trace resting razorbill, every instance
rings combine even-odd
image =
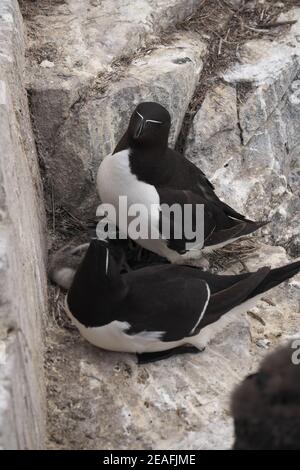
[[[114,252],[109,243],[95,239],[92,240],[83,260],[78,269],[66,298],[66,311],[84,338],[94,345],[108,350],[144,354],[143,360],[160,359],[175,352],[186,352],[186,345],[191,345],[198,350],[202,350],[218,330],[224,327],[224,322],[232,321],[232,316],[242,311],[248,311],[264,293],[300,271],[300,261],[277,269],[263,268],[253,273],[224,276],[202,271],[194,267],[168,264],[152,266],[121,274],[122,253]]]
[[[171,122],[169,113],[163,106],[153,102],[146,102],[138,105],[131,117],[128,128],[112,154],[106,157],[101,164],[98,171],[97,182],[98,191],[102,202],[112,204],[118,212],[119,202],[119,196],[127,196],[128,206],[139,202],[149,209],[151,205],[156,205],[157,209],[145,223],[152,225],[153,233],[161,234],[162,213],[159,207],[164,203],[171,207],[173,203],[186,204],[191,204],[195,212],[196,204],[204,204],[205,209],[204,238],[204,244],[187,249],[185,238],[177,239],[172,235],[172,221],[171,225],[171,236],[167,239],[165,237],[136,240],[139,244],[172,262],[181,263],[187,258],[198,258],[200,249],[204,254],[221,247],[260,228],[266,222],[254,222],[247,219],[219,199],[215,193],[214,188],[202,171],[176,151],[168,148],[168,140]],[[121,231],[127,233],[128,223],[122,222],[118,225]],[[190,226],[195,229],[195,213],[189,220]]]

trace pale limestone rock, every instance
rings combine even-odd
[[[283,245],[295,256],[299,255],[299,247],[300,219],[299,215],[300,157],[300,45],[299,41],[300,21],[290,29],[289,33],[275,41],[262,40],[250,41],[241,49],[241,62],[225,73],[222,78],[223,82],[217,85],[207,94],[201,107],[194,119],[187,141],[186,156],[203,169],[215,185],[219,196],[239,211],[254,219],[272,220],[270,225],[264,229],[266,240]],[[300,10],[294,10],[280,19],[300,19]]]
[[[238,158],[240,151],[240,135],[238,127],[238,119],[236,105],[236,88],[224,84],[220,84],[214,89],[208,92],[201,107],[194,120],[188,138],[188,157],[194,164],[201,164],[201,167],[208,177],[213,177],[212,168],[218,168],[227,164],[229,160]]]
[[[99,73],[110,67],[112,61],[122,56],[129,56],[145,45],[155,35],[192,15],[200,4],[199,0],[140,0],[136,1],[122,0],[114,0],[113,6],[111,0],[104,0],[91,2],[90,0],[58,0],[50,3],[44,2],[36,7],[30,15],[28,27],[34,23],[35,35],[29,36],[30,46],[40,52],[44,47],[48,51],[49,59],[53,58],[59,70],[54,71],[53,80],[60,84],[59,74],[65,74],[64,78],[68,80],[76,75],[83,83],[89,78],[93,78]],[[39,63],[39,55],[32,54],[31,59],[33,67]],[[34,76],[38,70],[33,70],[32,74],[34,81],[43,76]],[[44,89],[49,87],[47,74]],[[26,3],[23,10],[26,14]]]
[[[24,60],[24,42],[22,21],[17,0],[2,0],[0,6],[0,200],[0,390],[0,449],[36,449],[44,446],[45,432],[45,388],[43,370],[43,347],[41,335],[41,326],[47,303],[44,259],[45,255],[44,236],[44,210],[41,185],[23,78]]]
[[[161,54],[160,61],[167,60],[160,77],[154,74],[148,77],[152,82],[147,82],[147,72],[144,77],[131,78],[132,84],[128,83],[123,97],[121,87],[117,97],[113,95],[111,104],[114,108],[105,110],[104,116],[93,109],[96,115],[86,114],[84,110],[77,117],[76,110],[81,103],[97,108],[96,103],[90,103],[89,90],[98,88],[95,98],[102,100],[105,96],[102,89],[103,73],[111,73],[108,81],[115,79],[120,67],[113,67],[114,62],[125,57],[124,64],[128,64],[133,56],[142,48],[157,39],[157,34],[174,27],[179,22],[192,15],[201,4],[200,0],[114,0],[113,9],[111,0],[56,0],[55,2],[24,5],[24,14],[27,19],[28,39],[28,59],[27,76],[37,140],[39,144],[40,152],[51,177],[56,203],[65,205],[68,209],[83,216],[85,207],[91,208],[90,196],[96,167],[107,148],[111,148],[116,138],[115,132],[119,130],[120,120],[126,116],[131,103],[140,97],[141,92],[148,96],[153,96],[163,103],[172,101],[171,112],[175,110],[180,120],[185,111],[182,107],[181,99],[177,102],[180,93],[187,93],[185,104],[193,93],[191,87],[196,78],[199,65],[193,58],[198,55],[196,48],[190,57],[190,45],[186,43],[187,60],[192,60],[190,64],[178,63],[176,68],[187,71],[180,78],[178,72],[172,87],[172,68],[167,69],[170,56],[167,52],[165,59]],[[55,64],[52,68],[44,68],[39,65],[46,60]],[[70,187],[63,191],[64,180],[66,176],[70,177]],[[102,126],[106,133],[104,139],[100,140],[97,129],[101,132]],[[170,40],[171,33],[166,31],[165,40]],[[179,50],[177,59],[185,59]],[[78,200],[84,204],[82,209],[78,207]],[[115,99],[120,100],[123,107],[119,107]],[[89,126],[96,135],[90,135]],[[71,121],[75,127],[67,128]],[[74,186],[79,189],[74,196]],[[203,51],[203,45],[199,44],[199,50]],[[69,140],[74,137],[74,146]],[[74,153],[78,153],[78,157],[74,158]],[[160,83],[154,84],[158,78]],[[111,121],[114,125],[109,129]]]
[[[154,100],[166,106],[172,117],[172,126],[170,144],[174,143],[179,132],[189,102],[192,97],[202,69],[202,58],[207,50],[197,35],[190,33],[179,34],[175,35],[174,39],[170,44],[156,48],[144,57],[138,58],[127,68],[125,77],[121,76],[114,82],[114,76],[103,93],[97,91],[97,86],[87,94],[87,96],[74,107],[56,136],[55,150],[46,162],[53,184],[56,201],[62,204],[74,213],[84,218],[88,215],[94,215],[97,202],[97,197],[95,187],[95,176],[100,163],[104,156],[111,153],[127,127],[131,113],[140,101]]]

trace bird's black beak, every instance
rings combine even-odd
[[[141,117],[136,127],[134,134],[134,139],[138,139],[142,134],[145,126],[145,119]]]

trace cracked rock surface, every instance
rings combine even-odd
[[[47,304],[47,288],[45,268],[45,219],[42,189],[23,76],[25,39],[20,11],[16,0],[1,0],[0,5],[0,449],[37,449],[45,446],[45,384],[43,370],[42,320],[46,316]]]
[[[157,41],[157,34],[165,31],[165,41],[169,42],[172,33],[167,30],[171,27],[176,30],[175,25],[194,13],[200,4],[199,0],[142,0],[136,1],[118,0],[113,2],[113,12],[111,0],[56,0],[50,3],[46,0],[36,4],[24,1],[23,9],[28,31],[28,84],[37,138],[51,182],[56,202],[62,204],[74,213],[83,216],[92,203],[91,195],[95,174],[95,166],[99,165],[104,152],[112,148],[122,126],[121,119],[145,93],[145,89],[152,83],[152,88],[147,91],[148,99],[152,97],[169,106],[173,116],[175,111],[169,98],[173,94],[179,121],[183,118],[188,102],[194,91],[193,84],[197,79],[201,68],[201,56],[204,52],[203,43],[196,44],[196,38],[182,37],[171,49],[161,46],[148,57],[146,50],[143,55],[144,66],[140,63],[126,71],[127,83],[123,83],[124,89],[106,89],[110,82],[118,81],[119,76],[134,57],[138,57],[140,48]],[[67,176],[70,181],[66,192],[65,181]],[[99,121],[104,111],[105,122]],[[78,197],[73,197],[76,184]],[[81,208],[78,201],[84,201]],[[81,104],[86,105],[81,112]],[[182,93],[185,99],[179,99]],[[100,103],[94,101],[101,98]],[[170,79],[174,73],[175,79]]]
[[[243,213],[255,219],[271,220],[270,225],[263,230],[269,241],[286,247],[291,255],[299,257],[300,251],[300,201],[299,197],[300,175],[300,22],[291,27],[289,33],[272,42],[266,39],[251,41],[244,45],[240,52],[241,62],[221,76],[222,82],[218,84],[207,94],[201,107],[195,117],[187,141],[186,156],[203,169],[215,185],[220,196]],[[283,16],[278,21],[300,19],[300,10],[296,9]]]
[[[97,88],[97,83],[73,108],[56,137],[55,149],[48,163],[49,172],[54,183],[55,197],[74,214],[85,218],[88,213],[95,215],[94,207],[97,202],[97,196],[95,192],[95,176],[101,160],[112,151],[128,125],[128,117],[140,101],[157,101],[165,105],[171,114],[172,120],[171,142],[175,143],[186,111],[202,70],[202,58],[205,53],[206,48],[197,35],[185,33],[173,39],[168,45],[160,46],[152,51],[145,57],[136,58],[127,69],[123,76],[116,71],[117,77],[111,76],[108,81],[106,90],[102,94]]]

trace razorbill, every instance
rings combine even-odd
[[[215,193],[214,188],[203,172],[181,154],[167,147],[171,121],[170,114],[163,106],[154,102],[145,102],[138,105],[131,117],[128,128],[113,152],[105,158],[100,165],[97,177],[97,187],[102,202],[111,204],[115,207],[118,218],[119,196],[127,196],[128,207],[134,204],[141,204],[149,210],[151,206],[156,208],[145,223],[151,224],[152,233],[158,236],[145,237],[135,240],[142,246],[175,263],[182,263],[186,258],[199,258],[199,252],[206,253],[223,246],[255,231],[266,223],[264,222],[254,222],[247,219],[219,199]],[[175,202],[182,207],[188,203],[194,209],[187,223],[193,231],[197,229],[195,215],[196,205],[204,204],[204,227],[203,234],[204,244],[187,248],[187,239],[184,235],[180,238],[175,237],[172,225],[174,221],[169,218],[171,229],[168,237],[164,237],[161,230],[163,214],[160,208],[164,205],[171,207]],[[119,220],[119,227],[122,232],[128,233],[128,221]]]
[[[66,297],[66,311],[84,338],[94,345],[108,350],[144,354],[142,361],[159,359],[174,352],[184,352],[188,344],[201,351],[220,328],[230,321],[234,315],[253,307],[262,294],[300,271],[300,261],[277,269],[263,267],[256,272],[237,275],[217,275],[188,266],[169,264],[151,266],[121,274],[120,269],[122,258],[121,250],[112,249],[108,242],[93,239],[77,271],[70,289]]]
[[[300,450],[300,349],[298,340],[298,353],[293,346],[293,343],[287,347],[281,348],[266,357],[257,373],[251,375],[242,382],[235,391],[232,398],[232,411],[235,428],[235,450]]]

